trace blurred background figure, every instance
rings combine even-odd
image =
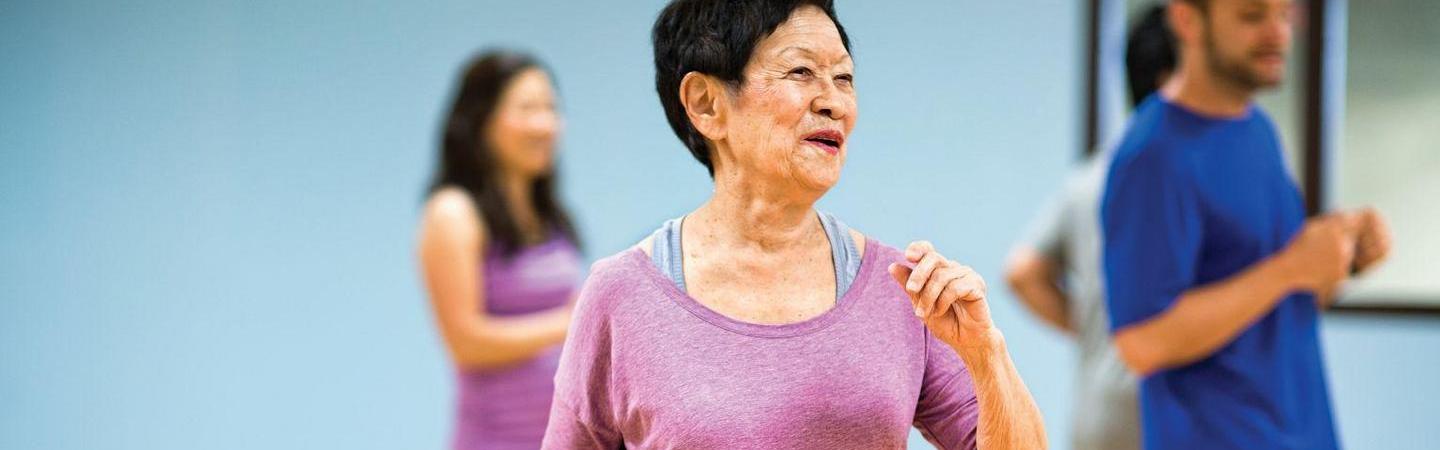
[[[569,324],[571,298],[582,274],[577,234],[556,193],[555,148],[561,125],[552,80],[538,62],[527,55],[494,50],[477,57],[467,66],[444,124],[438,164],[429,191],[420,228],[419,259],[438,327],[456,369],[457,391],[453,444],[454,449],[538,449],[548,416],[559,349]]]
[[[1153,449],[1206,448],[1288,448],[1325,449],[1338,448],[1319,336],[1319,312],[1329,306],[1339,285],[1354,271],[1368,271],[1389,253],[1389,228],[1374,210],[1334,213],[1306,221],[1300,191],[1287,174],[1275,125],[1253,101],[1257,92],[1280,84],[1292,39],[1292,0],[1172,0],[1166,14],[1182,51],[1177,75],[1138,108],[1113,158],[1102,203],[1103,257],[1108,310],[1119,356],[1139,376],[1143,447]]]
[[[1119,359],[1112,345],[1104,301],[1099,204],[1112,152],[1110,148],[1100,148],[1068,177],[1063,188],[1034,220],[1027,235],[1012,251],[1006,270],[1007,282],[1017,297],[1036,317],[1074,338],[1078,351],[1078,365],[1075,375],[1071,438],[1073,449],[1139,449],[1140,440],[1135,378]],[[1174,71],[1176,60],[1173,38],[1165,22],[1164,4],[1156,4],[1142,14],[1130,31],[1126,47],[1125,62],[1132,106],[1136,106],[1156,91]]]

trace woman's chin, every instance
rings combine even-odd
[[[552,172],[554,167],[552,161],[548,159],[544,159],[542,160],[533,161],[524,166],[523,170],[531,177],[538,177],[546,175]]]
[[[834,171],[806,172],[801,174],[797,179],[798,184],[810,190],[823,194],[833,188],[839,182],[839,175],[838,170]]]

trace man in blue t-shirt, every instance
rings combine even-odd
[[[1372,269],[1390,250],[1390,230],[1375,210],[1335,212],[1306,221],[1299,191],[1287,174],[1273,123],[1251,101],[1258,90],[1276,85],[1283,78],[1285,57],[1290,48],[1293,0],[1172,0],[1167,13],[1181,52],[1179,69],[1161,91],[1140,105],[1112,161],[1101,206],[1107,303],[1115,344],[1124,363],[1142,377],[1140,392],[1142,438],[1145,448],[1324,449],[1337,447],[1318,334],[1318,315],[1350,273]]]

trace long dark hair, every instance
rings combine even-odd
[[[446,186],[456,186],[466,191],[477,206],[492,243],[504,256],[512,256],[525,246],[523,234],[510,211],[499,172],[500,166],[485,134],[486,127],[492,119],[502,94],[513,78],[520,73],[533,68],[548,71],[533,57],[512,51],[492,50],[476,55],[466,67],[452,106],[443,126],[438,166],[427,191],[430,196]],[[556,187],[557,170],[553,162],[551,169],[535,179],[531,186],[533,207],[545,233],[560,232],[578,247],[580,241],[568,214],[557,198]]]

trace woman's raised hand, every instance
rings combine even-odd
[[[999,332],[992,324],[986,296],[987,287],[982,277],[971,268],[944,257],[927,240],[910,243],[903,254],[909,265],[894,262],[888,268],[891,275],[909,296],[916,314],[937,338],[959,351],[966,348],[989,347],[1000,341]]]

